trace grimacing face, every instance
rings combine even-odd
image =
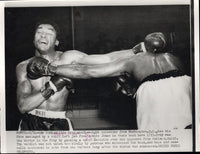
[[[53,26],[49,24],[40,24],[37,28],[35,32],[34,41],[33,41],[36,48],[40,53],[41,51],[41,54],[47,54],[49,50],[50,51],[53,51],[55,47],[55,45],[58,45],[58,40],[56,38],[56,32]]]

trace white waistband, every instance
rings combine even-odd
[[[72,123],[71,123],[70,119],[66,117],[66,111],[48,111],[40,109],[35,109],[27,113],[40,117],[47,118],[52,118],[56,119],[57,118],[62,119],[66,119],[68,121],[69,127],[69,131],[73,131]],[[19,130],[21,130],[21,123],[20,121]]]
[[[45,118],[52,118],[56,119],[57,118],[62,119],[66,119],[66,112],[64,111],[48,111],[40,109],[35,109],[29,112],[28,113],[33,115]]]

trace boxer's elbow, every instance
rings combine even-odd
[[[18,98],[17,102],[17,106],[21,114],[22,113],[23,114],[29,111],[28,108],[26,99],[21,97],[22,98]]]
[[[18,108],[21,114],[27,113],[26,112],[26,110],[21,107],[18,106]]]
[[[20,100],[17,105],[20,112],[21,113],[23,114],[27,112],[26,108],[24,104],[24,101],[22,100]]]
[[[30,107],[28,105],[24,105],[26,104],[22,102],[18,104],[18,108],[21,114],[27,113],[27,112],[31,111]]]

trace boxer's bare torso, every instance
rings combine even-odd
[[[17,77],[18,83],[17,95],[18,97],[18,107],[20,104],[26,106],[26,102],[24,101],[23,103],[23,98],[36,94],[37,95],[41,95],[40,90],[44,87],[45,83],[49,81],[51,77],[43,77],[33,80],[32,80],[27,77],[27,73],[26,68],[28,64],[32,59],[32,58],[29,59],[24,61],[18,64],[16,70]],[[61,91],[57,92],[53,95],[47,100],[39,98],[40,96],[34,98],[28,98],[31,100],[26,100],[28,103],[28,101],[32,101],[36,105],[29,106],[27,102],[27,107],[29,107],[30,109],[27,108],[27,111],[30,110],[37,108],[37,109],[41,109],[55,111],[63,111],[65,107],[69,93],[68,89],[65,86]],[[44,58],[48,60],[55,65],[59,65],[65,63],[65,64],[69,64],[73,62],[84,55],[85,54],[77,52],[71,51],[63,53],[64,52],[56,52],[56,53],[53,59],[49,59],[48,56],[41,56]]]
[[[130,58],[126,64],[126,71],[132,74],[138,82],[140,82],[145,78],[150,75],[155,74],[161,74],[165,73],[169,71],[176,70],[181,70],[182,68],[180,61],[180,60],[171,54],[167,53],[154,54],[152,53],[141,53],[137,55]]]

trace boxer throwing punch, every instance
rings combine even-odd
[[[135,94],[137,106],[137,123],[139,129],[183,129],[192,124],[192,112],[191,105],[192,107],[191,82],[191,77],[186,75],[182,73],[182,67],[178,58],[173,55],[169,53],[162,53],[163,49],[166,45],[166,41],[165,37],[162,33],[158,32],[159,33],[152,33],[146,36],[144,42],[134,48],[133,51],[138,54],[133,54],[129,56],[118,58],[111,62],[104,64],[93,65],[73,64],[69,65],[65,64],[57,66],[49,66],[48,69],[51,73],[55,75],[59,75],[71,78],[76,78],[83,79],[104,77],[108,77],[119,76],[123,74],[128,74],[132,79],[134,78],[140,85],[137,90]],[[124,89],[124,93],[132,97],[134,96],[127,83],[125,78],[122,78],[120,86],[126,85]],[[44,70],[38,70],[37,74]],[[78,61],[81,63],[81,60]],[[142,52],[140,52],[142,48]]]
[[[63,52],[55,50],[55,46],[59,45],[59,30],[56,24],[52,21],[44,20],[36,25],[34,39],[33,43],[35,47],[35,56],[19,63],[16,68],[17,84],[17,103],[19,110],[23,115],[23,117],[20,123],[19,130],[73,130],[72,125],[70,121],[65,114],[65,107],[69,93],[73,90],[73,82],[68,78],[58,75],[56,75],[48,70],[48,68],[55,68],[49,64],[53,63],[59,65],[75,63],[79,62],[85,64],[95,64],[106,63],[114,61],[117,59],[122,58],[129,57],[134,54],[132,50],[119,51],[103,55],[94,55],[88,56],[84,53],[76,50],[72,50]],[[36,73],[40,70],[43,70],[38,73]]]

